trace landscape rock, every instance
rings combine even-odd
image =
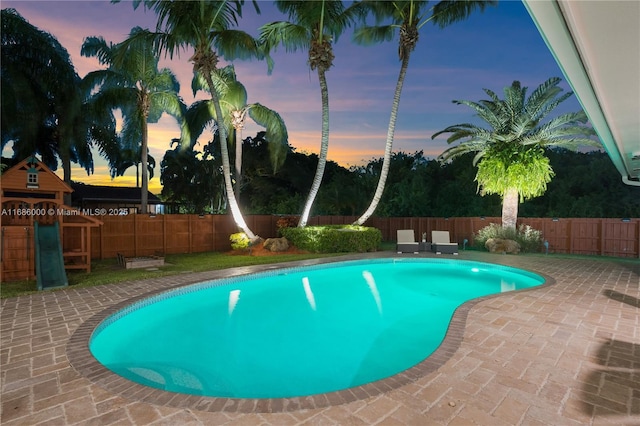
[[[263,247],[273,252],[281,252],[289,250],[289,244],[287,239],[283,237],[279,238],[269,238],[264,241]]]
[[[518,254],[520,251],[520,246],[515,240],[505,239],[491,238],[486,241],[485,247],[488,251],[492,253],[513,254]]]

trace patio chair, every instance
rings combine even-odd
[[[419,243],[415,239],[414,229],[408,229],[406,230],[397,230],[397,245],[396,247],[397,253],[419,253]]]
[[[437,254],[442,254],[442,253],[458,255],[458,244],[454,242],[450,242],[450,238],[449,231],[432,231],[432,250]]]

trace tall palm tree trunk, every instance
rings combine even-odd
[[[503,228],[508,228],[515,229],[518,215],[519,194],[517,188],[509,188],[505,193],[503,201],[502,216],[502,224]]]
[[[409,61],[409,54],[406,54],[403,59],[394,95],[392,108],[389,123],[383,162],[377,187],[370,205],[360,218],[353,223],[356,225],[363,225],[374,213],[380,201],[384,191],[390,166],[392,149],[393,145],[395,128],[400,99]]]
[[[67,148],[60,151],[60,155],[63,171],[63,178],[64,182],[71,186],[71,162],[69,153]],[[64,194],[63,201],[65,205],[71,205],[71,194]]]
[[[231,177],[229,156],[227,144],[227,132],[223,124],[218,127],[220,139],[220,144],[224,179],[229,208],[237,225],[247,236],[252,241],[256,239],[256,235],[251,231],[245,222],[236,199],[234,193]],[[216,113],[216,117],[223,117],[218,96],[215,89],[209,70],[205,70],[202,74],[204,75],[210,89],[211,97]]]
[[[237,200],[241,199],[240,198],[241,187],[242,181],[242,161],[243,149],[241,135],[240,131],[237,129],[235,129],[235,175],[236,179],[235,194]]]
[[[298,227],[302,227],[306,226],[312,206],[318,193],[325,169],[329,142],[329,108],[328,89],[324,67],[318,67],[318,74],[321,91],[322,109],[322,123],[321,146],[316,172]]]
[[[148,132],[147,119],[145,116],[142,128],[141,155],[141,214],[147,214],[148,194],[148,171],[147,167],[148,157],[147,149],[148,143]]]

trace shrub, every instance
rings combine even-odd
[[[297,226],[299,221],[299,217],[293,216],[285,216],[287,217],[282,217],[276,221],[276,226],[279,234],[282,235],[281,230],[283,228],[295,227]]]
[[[508,239],[515,240],[520,246],[522,252],[536,252],[540,251],[542,240],[542,232],[533,228],[528,225],[520,225],[518,229],[508,228],[504,228],[498,224],[492,223],[487,226],[478,231],[478,232],[475,236],[475,245],[480,248],[484,249],[486,241],[491,238]]]
[[[247,249],[249,246],[250,240],[247,235],[243,232],[238,232],[240,233],[235,233],[230,235],[231,248],[234,250],[240,250]]]
[[[520,225],[518,233],[520,239],[518,241],[521,247],[521,250],[525,252],[540,252],[542,243],[543,242],[542,231],[537,230],[528,225]]]
[[[309,226],[302,228],[289,227],[280,229],[281,234],[286,238],[294,245],[300,249],[318,253],[361,252],[376,251],[382,239],[381,231],[375,228],[350,225],[328,225],[326,226]]]

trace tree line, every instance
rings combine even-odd
[[[395,152],[390,155],[387,188],[383,194],[375,215],[382,217],[458,217],[501,216],[502,198],[496,194],[482,196],[474,179],[476,174],[472,153],[466,153],[443,165],[436,159],[425,157],[422,152]],[[561,148],[550,148],[545,150],[555,174],[544,195],[527,200],[520,205],[520,217],[640,217],[640,194],[638,189],[624,184],[607,154],[601,151],[577,152]],[[274,171],[268,156],[268,147],[263,131],[243,140],[244,175],[239,200],[241,209],[248,214],[299,215],[318,160],[317,155],[300,153],[291,147],[283,163]],[[163,185],[161,197],[177,213],[221,213],[225,212],[221,166],[215,148],[218,144],[209,142],[201,153],[191,150],[186,151],[175,148],[167,151],[161,164],[160,178]],[[384,158],[376,158],[363,165],[346,168],[332,161],[327,162],[324,180],[320,188],[314,210],[316,215],[359,215],[370,201],[370,195],[377,185]]]

